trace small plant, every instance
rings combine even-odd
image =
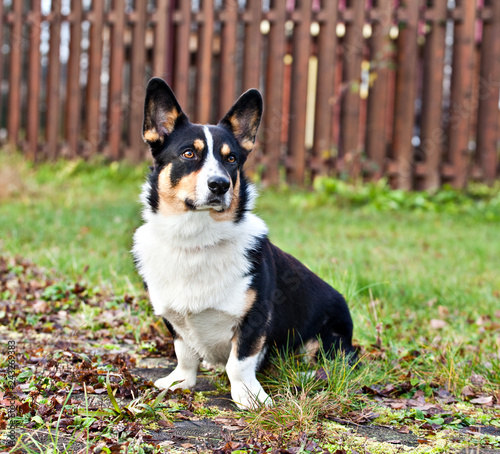
[[[262,384],[270,390],[274,403],[273,407],[263,407],[245,414],[245,418],[249,421],[251,427],[291,434],[310,431],[316,426],[321,418],[328,414],[337,414],[361,408],[365,402],[365,398],[362,394],[357,392],[367,378],[367,370],[359,367],[359,361],[353,361],[350,357],[343,354],[337,354],[332,360],[326,355],[321,344],[316,363],[310,363],[306,354],[290,354],[288,349],[281,353],[277,352],[273,357],[270,373],[262,378]]]

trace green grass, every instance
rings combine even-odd
[[[435,375],[456,391],[469,379],[457,370],[464,369],[484,374],[492,384],[500,383],[500,365],[492,354],[497,348],[500,296],[500,244],[493,203],[485,203],[485,195],[478,190],[470,197],[449,191],[422,197],[433,202],[405,204],[401,201],[416,199],[416,195],[396,196],[381,185],[368,187],[328,186],[326,179],[314,194],[285,188],[280,190],[262,189],[256,211],[268,224],[272,241],[302,261],[314,271],[345,294],[349,301],[355,323],[355,341],[368,349],[379,341],[386,356],[395,362],[414,349],[426,353],[409,359],[418,378],[427,380]],[[141,293],[143,287],[134,270],[130,253],[133,232],[141,223],[138,195],[148,167],[130,167],[123,164],[60,162],[33,167],[17,157],[0,155],[1,177],[9,183],[0,195],[0,248],[4,254],[23,256],[42,266],[56,269],[59,274],[70,279],[82,279],[93,285],[106,285],[116,292]],[[443,320],[448,324],[438,329],[432,326],[431,319]],[[493,190],[491,199],[498,200],[498,193]]]

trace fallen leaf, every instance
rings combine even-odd
[[[465,397],[471,397],[476,395],[476,394],[472,388],[471,386],[467,385],[463,387],[461,391],[461,395]]]
[[[435,319],[431,319],[430,324],[432,329],[441,329],[447,326],[447,322],[446,322],[443,320]]]
[[[493,401],[493,396],[490,396],[486,397],[480,397],[470,400],[471,403],[481,405],[491,405]]]

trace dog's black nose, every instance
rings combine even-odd
[[[213,176],[208,179],[208,186],[210,190],[210,191],[217,195],[221,195],[225,194],[228,190],[230,186],[230,181],[226,177],[220,176]]]

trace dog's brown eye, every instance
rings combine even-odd
[[[183,153],[183,157],[187,159],[191,159],[195,158],[195,153],[191,150],[187,150]]]
[[[233,163],[237,160],[236,159],[234,155],[229,155],[227,159],[227,160],[229,163]]]

